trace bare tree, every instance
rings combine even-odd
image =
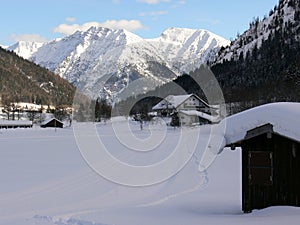
[[[34,121],[37,117],[37,113],[39,112],[32,110],[28,111],[27,112],[27,117],[30,121],[34,122]]]

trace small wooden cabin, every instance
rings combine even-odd
[[[50,127],[59,128],[63,128],[63,122],[62,122],[59,120],[55,118],[51,118],[53,119],[50,119],[41,124],[41,127],[44,128]]]
[[[274,132],[272,124],[268,123],[247,131],[246,136],[237,142],[228,144],[232,150],[239,146],[242,148],[242,209],[245,213],[249,213],[254,209],[260,209],[272,206],[284,205],[293,206],[300,206],[300,144],[299,140],[295,140],[280,133]]]

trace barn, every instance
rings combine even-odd
[[[226,123],[225,140],[225,144],[221,148],[229,147],[232,150],[242,150],[242,171],[241,175],[242,187],[242,209],[246,214],[255,209],[262,209],[271,206],[300,206],[300,127],[298,122],[300,114],[300,103],[274,103],[261,106],[236,114],[225,119],[222,123]]]
[[[63,128],[63,124],[64,126],[63,122],[62,122],[59,120],[55,118],[50,118],[52,119],[49,119],[43,122],[41,125],[42,128],[52,127],[57,128]]]

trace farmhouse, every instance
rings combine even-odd
[[[240,146],[242,150],[242,210],[245,212],[250,212],[254,209],[260,209],[272,206],[285,205],[296,206],[300,206],[300,127],[298,123],[300,112],[300,103],[274,103],[254,108],[229,117],[221,122],[226,122],[226,135],[225,133],[226,146],[234,150]]]
[[[210,106],[205,101],[201,99],[195,94],[191,94],[189,95],[170,95],[168,96],[153,107],[152,110],[159,116],[165,117],[174,115],[174,114],[178,116],[181,125],[191,125],[195,123],[200,123],[202,124],[215,122],[217,121],[216,117],[217,109]]]

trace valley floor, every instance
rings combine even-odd
[[[288,207],[273,207],[248,214],[241,213],[241,150],[231,151],[227,148],[218,156],[207,170],[199,173],[199,158],[204,154],[202,138],[205,138],[206,133],[201,134],[195,153],[183,169],[174,176],[164,182],[146,187],[130,187],[121,185],[108,181],[93,171],[84,160],[77,146],[72,128],[56,129],[44,129],[36,127],[31,129],[0,130],[0,224],[11,225],[102,225],[175,225],[226,224],[230,225],[241,224],[291,224],[299,224],[300,216],[300,208]],[[114,131],[109,123],[101,123],[96,126],[100,138],[113,155],[121,160],[130,164],[151,164],[161,160],[171,153],[182,132],[191,132],[209,128],[161,129],[161,125],[156,124],[153,129],[158,133],[167,131],[163,141],[154,151],[143,153],[132,152],[124,153],[126,146],[118,144]],[[150,134],[147,125],[142,131],[138,123],[130,122],[132,132],[136,137],[146,139]]]

